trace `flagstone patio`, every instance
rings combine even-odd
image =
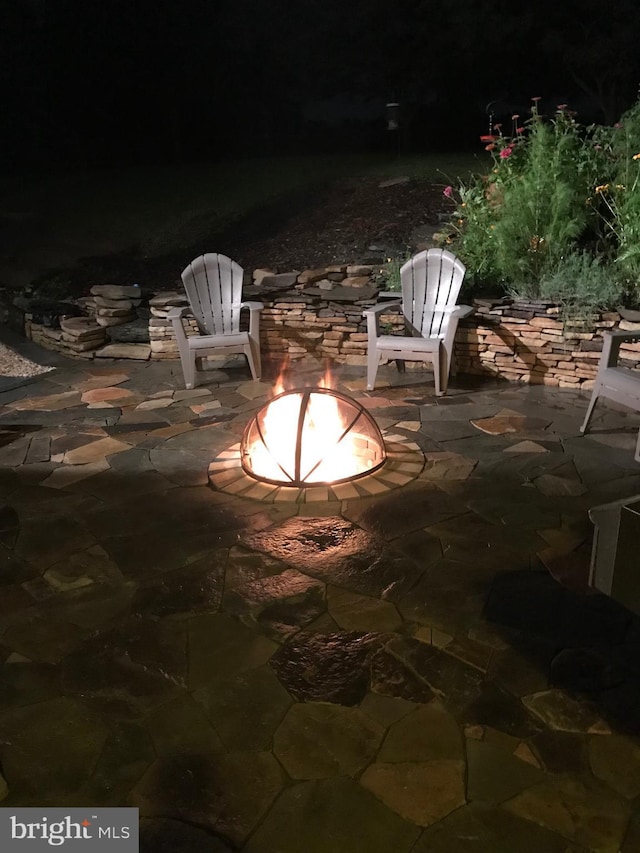
[[[382,370],[376,393],[365,392],[363,369],[340,369],[338,388],[364,402],[385,432],[419,447],[420,471],[403,486],[379,471],[380,490],[355,482],[345,498],[328,491],[325,500],[256,500],[209,484],[209,464],[237,443],[250,416],[271,394],[270,382],[252,383],[242,363],[213,369],[202,387],[185,392],[178,362],[95,365],[59,360],[55,370],[0,392],[0,797],[9,806],[130,805],[141,809],[142,851],[246,851],[250,853],[524,853],[632,852],[640,849],[640,618],[586,586],[592,532],[586,511],[597,504],[640,493],[640,467],[633,460],[638,416],[600,405],[589,437],[578,433],[588,399],[575,391],[486,383],[458,377],[446,398],[435,398],[429,373]],[[294,384],[313,384],[322,370],[297,368]]]

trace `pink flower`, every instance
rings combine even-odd
[[[563,111],[568,108],[566,107],[569,105],[565,104],[560,104],[556,106],[559,111]]]
[[[483,135],[481,136],[480,137],[480,141],[485,143],[488,142],[490,143],[495,141],[497,137],[493,135]]]
[[[619,122],[617,122],[612,126],[617,129],[621,129],[622,128],[622,124]]]
[[[452,198],[453,196],[453,187],[449,185],[445,187],[443,191],[443,195],[447,198]]]
[[[516,133],[518,134],[522,134],[524,131],[524,127],[522,126],[516,128]]]
[[[513,121],[515,121],[520,117],[519,114],[515,114],[511,117]]]
[[[493,125],[493,129],[498,131],[501,130],[502,126],[502,124],[501,123],[497,123]]]
[[[536,96],[531,98],[531,100],[535,103],[539,102],[541,99],[541,97],[540,96]]]
[[[508,146],[501,150],[499,155],[501,159],[508,159],[511,155],[513,151],[512,147]]]
[[[495,143],[491,143],[485,146],[485,150],[490,151],[494,150],[496,147]]]

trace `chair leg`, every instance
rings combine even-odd
[[[259,340],[252,339],[252,345],[254,357],[254,361],[256,368],[254,379],[261,380],[262,373],[261,356],[260,344]]]
[[[435,392],[436,396],[443,396],[446,390],[446,384],[444,389],[441,388],[441,366],[440,353],[437,351],[433,353],[432,359],[434,376]]]
[[[377,372],[380,361],[380,356],[377,350],[369,346],[367,358],[367,390],[371,391],[374,390]]]
[[[440,378],[440,387],[442,397],[446,394],[448,387],[448,383],[451,369],[451,365],[448,352],[441,345],[439,354],[440,368],[439,372]]]
[[[244,347],[244,351],[247,358],[252,376],[253,380],[259,380],[261,377],[261,361],[259,348],[255,346],[254,342],[250,341],[248,345]]]
[[[588,425],[592,415],[597,400],[599,396],[599,388],[596,386],[593,391],[588,407],[585,418],[584,422],[580,428],[580,432],[584,434],[587,430]]]
[[[189,351],[183,356],[181,355],[182,366],[186,389],[189,390],[195,388],[196,382],[196,357],[194,352]]]
[[[189,346],[187,337],[185,333],[182,320],[175,316],[172,320],[172,324],[178,347],[186,389],[193,389],[195,385],[195,355]]]

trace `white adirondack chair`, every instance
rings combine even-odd
[[[624,405],[636,411],[640,411],[640,372],[627,368],[617,366],[622,342],[640,340],[640,332],[613,331],[603,333],[603,348],[594,387],[584,421],[580,429],[581,433],[586,433],[597,399],[602,396]],[[639,431],[634,460],[640,462],[640,431]]]
[[[206,356],[242,353],[246,355],[253,379],[258,380],[261,376],[261,365],[259,331],[261,302],[242,302],[243,268],[223,254],[209,253],[196,258],[183,271],[181,276],[191,307],[171,309],[168,316],[172,323],[179,350],[186,388],[191,390],[196,384],[196,360]],[[187,337],[181,317],[191,312],[199,325],[200,335]],[[249,309],[249,331],[240,331],[241,309]]]
[[[433,366],[436,396],[446,393],[453,350],[454,339],[459,319],[467,316],[475,310],[467,305],[455,305],[465,273],[465,266],[451,252],[440,249],[429,249],[414,256],[403,265],[400,272],[403,298],[399,301],[382,303],[362,312],[367,319],[368,346],[367,389],[373,391],[379,364],[384,360],[431,362]],[[380,335],[379,316],[393,305],[400,304],[405,321],[406,335]]]

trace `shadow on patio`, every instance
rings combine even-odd
[[[381,372],[391,385],[366,394],[362,370],[341,370],[338,388],[364,402],[387,436],[401,436],[417,445],[425,464],[410,484],[321,502],[259,501],[214,490],[207,481],[209,461],[237,442],[248,419],[272,392],[270,384],[247,381],[245,371],[216,369],[203,387],[183,392],[177,363],[114,363],[104,368],[72,363],[0,395],[0,545],[2,561],[0,720],[0,767],[6,786],[3,805],[128,805],[140,808],[142,850],[383,853],[485,851],[634,851],[640,843],[640,787],[638,618],[585,585],[592,531],[586,513],[595,504],[640,492],[632,418],[602,406],[594,433],[582,438],[578,430],[587,401],[575,392],[459,380],[446,398],[434,398],[426,374]],[[301,384],[316,381],[318,371],[295,368]]]

